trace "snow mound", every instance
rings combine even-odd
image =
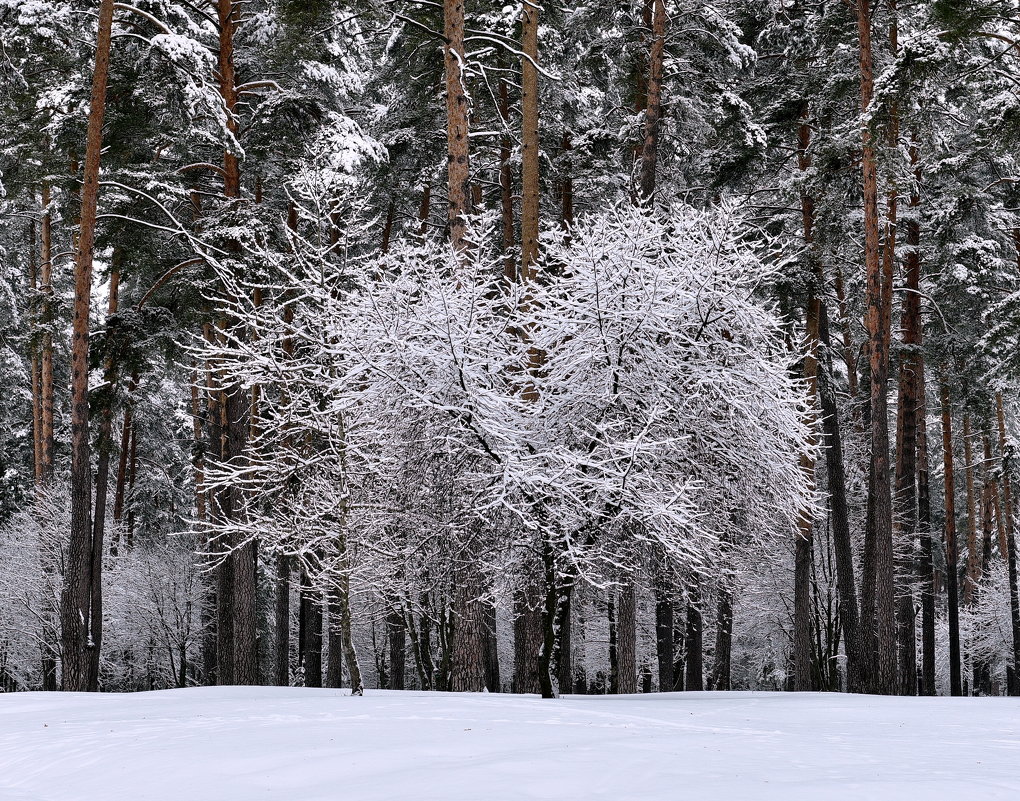
[[[681,693],[641,696],[575,696],[548,702],[532,696],[371,691],[362,699],[335,690],[230,687],[177,690],[128,695],[0,694],[0,801],[488,801],[624,799],[684,801],[872,801],[1020,799],[1020,700],[997,698],[893,698],[816,694],[734,693]]]

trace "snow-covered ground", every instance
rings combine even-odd
[[[685,693],[653,696],[575,697],[551,701],[525,696],[370,691],[365,698],[351,698],[340,691],[275,688],[209,688],[124,695],[0,694],[0,801],[476,801],[661,799],[671,801],[876,801],[1020,799],[1020,701],[1013,699],[924,699],[752,693]]]

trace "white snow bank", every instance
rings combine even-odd
[[[365,698],[351,698],[340,691],[276,688],[208,688],[122,695],[0,694],[0,801],[482,801],[629,799],[676,801],[874,801],[1019,799],[1020,795],[1020,701],[1013,699],[885,698],[820,694],[684,693],[645,696],[575,697],[551,701],[525,696],[370,691]]]

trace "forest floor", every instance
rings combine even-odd
[[[575,696],[548,702],[531,696],[370,691],[361,699],[336,690],[231,687],[177,690],[126,695],[0,694],[0,801],[521,801],[525,799],[679,801],[948,801],[1020,798],[1020,700],[1001,698],[889,698],[817,694],[739,693],[684,693],[644,696]]]

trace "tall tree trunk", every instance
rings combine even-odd
[[[963,433],[965,482],[968,526],[967,531],[967,557],[964,581],[963,604],[969,608],[975,603],[977,584],[981,574],[981,564],[978,543],[976,497],[974,471],[974,458],[972,446],[972,434],[969,414],[965,413],[963,417]]]
[[[927,404],[924,360],[922,356],[918,361],[916,374],[918,403],[917,412],[917,462],[918,528],[921,548],[919,566],[921,586],[922,643],[922,694],[932,696],[936,695],[936,649],[935,618],[936,584],[932,522],[927,433]]]
[[[90,632],[101,631],[102,620],[90,621],[93,595],[101,593],[101,571],[93,570],[92,523],[92,490],[90,456],[88,380],[89,330],[93,263],[98,207],[100,167],[114,8],[114,0],[100,0],[97,44],[87,131],[80,220],[75,266],[75,286],[72,331],[71,402],[71,521],[61,602],[63,689],[71,691],[88,690],[90,650],[99,646],[90,639]]]
[[[327,603],[323,613],[323,624],[326,641],[326,667],[323,673],[323,687],[338,689],[343,686],[343,669],[344,655],[343,639],[341,630],[340,609],[338,599],[335,593],[329,593],[327,597]]]
[[[274,678],[276,686],[290,686],[290,616],[291,574],[290,557],[280,554],[276,558],[275,615],[275,637]]]
[[[389,690],[405,690],[406,644],[406,630],[404,624],[404,613],[397,605],[390,613],[387,618],[390,673],[389,678]]]
[[[858,372],[858,359],[853,347],[850,321],[847,306],[844,282],[841,267],[837,265],[835,269],[834,283],[841,334],[842,352],[843,360],[846,366],[848,381],[848,389],[850,397],[855,400],[859,397]]]
[[[658,158],[658,146],[662,115],[662,94],[664,63],[664,56],[667,22],[665,0],[652,0],[653,7],[652,16],[651,39],[648,58],[647,95],[645,106],[644,139],[641,149],[639,180],[640,202],[651,204],[654,199]]]
[[[557,631],[556,652],[556,676],[558,688],[560,694],[574,693],[573,644],[573,583],[571,582],[562,588],[558,601],[557,619],[556,624]]]
[[[724,584],[720,584],[718,591],[717,619],[715,649],[712,669],[711,682],[712,688],[717,691],[731,690],[731,670],[733,609],[731,589]]]
[[[136,371],[129,384],[125,399],[125,408],[123,418],[118,459],[118,466],[115,489],[113,513],[114,522],[118,524],[123,520],[126,497],[131,440],[133,428],[133,398],[138,382],[138,375]],[[115,537],[111,544],[111,555],[117,555],[119,540],[119,532],[115,532]]]
[[[285,554],[276,554],[276,580],[274,606],[275,628],[276,633],[274,661],[274,678],[277,686],[290,686],[290,634],[291,612],[291,586],[292,558]],[[293,359],[295,352],[295,343],[292,334],[294,318],[294,304],[287,301],[283,314],[286,331],[281,347],[286,360]],[[298,213],[296,203],[288,202],[287,229],[292,237],[296,235],[298,227]],[[293,445],[293,437],[289,432],[285,437],[285,449],[289,451]],[[289,400],[289,393],[285,387],[282,392],[281,402],[284,406]]]
[[[34,486],[37,496],[43,491],[43,484],[41,368],[40,350],[38,341],[40,314],[38,268],[36,258],[36,226],[33,220],[28,227],[29,246],[28,251],[28,286],[31,303],[29,321],[30,361],[30,384],[32,403],[33,467]]]
[[[691,581],[687,611],[685,639],[685,690],[692,691],[704,691],[703,664],[703,618],[701,606],[700,579],[696,575]]]
[[[45,305],[50,301],[44,292],[38,298],[39,280],[36,259],[36,241],[34,221],[29,227],[29,286],[33,301],[30,330],[32,346],[31,369],[31,382],[33,417],[33,464],[36,498],[40,501],[47,491],[48,476],[44,464],[46,444],[43,421],[44,417],[43,372],[41,353],[44,349],[36,340],[41,322],[45,330],[49,330],[49,323]],[[40,641],[40,660],[43,690],[48,691],[56,690],[56,658],[58,651],[56,628],[56,613],[52,590],[56,567],[52,558],[42,550],[41,564],[45,578],[40,613],[42,623]],[[50,361],[52,374],[52,338],[49,338]]]
[[[540,170],[538,57],[538,34],[540,7],[540,0],[522,0],[522,111],[522,202],[521,225],[522,246],[521,281],[528,282],[536,277],[535,266],[538,258]]]
[[[898,538],[900,542],[896,563],[897,599],[898,695],[917,695],[916,636],[913,591],[913,585],[917,570],[914,556],[917,514],[916,495],[916,401],[914,397],[913,376],[905,371],[901,361],[901,371],[897,420],[897,455],[895,477]]]
[[[469,101],[465,85],[466,58],[464,44],[465,29],[464,10],[464,0],[444,0],[445,72],[448,163],[448,214],[449,236],[455,252],[461,253],[466,246],[466,216],[470,210],[469,182],[470,178],[469,147]]]
[[[470,557],[458,563],[455,571],[453,634],[451,658],[450,689],[455,692],[482,692],[485,688],[484,604],[481,598],[483,591],[482,577],[478,567]]]
[[[232,607],[232,664],[233,670],[232,683],[251,685],[259,683],[257,649],[256,599],[257,593],[257,545],[253,537],[239,543],[229,542],[223,544],[231,551],[226,557],[231,574],[230,593],[218,594],[219,605],[228,604]],[[240,127],[236,112],[239,97],[235,68],[234,38],[242,19],[242,5],[234,0],[217,0],[218,44],[218,65],[216,76],[226,115],[226,127],[235,140],[240,136]],[[225,463],[237,462],[243,452],[247,436],[246,414],[250,409],[250,400],[239,386],[224,387],[225,401],[224,441],[226,448],[222,455]],[[223,194],[228,203],[237,204],[241,194],[241,175],[239,157],[229,145],[223,152]],[[230,496],[220,507],[226,519],[232,520],[242,513],[240,487],[230,486],[224,491]],[[241,244],[233,239],[228,241],[226,250],[235,260],[240,258]]]
[[[618,650],[618,692],[622,694],[632,694],[637,692],[637,656],[636,627],[637,615],[635,586],[629,578],[619,593],[617,646]]]
[[[674,609],[668,588],[665,584],[666,578],[661,576],[655,587],[656,605],[656,646],[658,666],[658,680],[660,692],[670,692],[675,689],[674,666],[675,655],[674,636]]]
[[[920,374],[923,356],[920,349],[922,332],[919,284],[920,278],[919,229],[917,217],[919,202],[917,186],[912,191],[909,203],[912,213],[906,221],[906,242],[908,246],[905,264],[906,291],[903,295],[901,317],[902,354],[900,364],[896,469],[895,473],[896,507],[901,556],[898,565],[898,589],[897,612],[899,668],[899,692],[903,695],[917,694],[916,637],[912,583],[918,571],[914,558],[919,514],[917,487],[918,469],[919,428],[926,423],[917,413],[925,407],[919,395],[921,390]],[[917,147],[911,144],[911,159],[917,169]]]
[[[947,581],[951,696],[959,696],[963,695],[960,648],[958,582],[958,555],[956,531],[954,466],[952,434],[952,420],[948,384],[944,375],[940,381],[944,467],[946,563]]]
[[[609,661],[608,693],[617,695],[619,688],[618,631],[614,593],[610,591],[607,598],[607,619],[609,631],[608,655]]]
[[[833,546],[835,557],[840,622],[845,635],[847,659],[847,689],[851,692],[867,692],[871,686],[868,644],[859,612],[850,528],[842,438],[835,392],[832,381],[833,369],[831,344],[826,306],[822,304],[820,311],[820,339],[824,346],[824,363],[818,371],[818,389],[823,425]]]
[[[335,591],[328,594],[328,601],[325,613],[325,619],[327,663],[324,678],[324,687],[340,689],[343,685],[343,675],[344,649],[339,599]]]
[[[562,158],[561,197],[561,226],[568,231],[573,227],[574,219],[574,186],[573,177],[572,138],[569,131],[564,131],[561,144],[563,153]]]
[[[811,637],[811,572],[814,519],[808,506],[798,516],[798,531],[795,543],[794,610],[794,690],[807,691],[812,690],[811,659],[812,654]],[[802,190],[801,201],[803,236],[811,268],[811,287],[807,300],[803,367],[807,396],[812,445],[816,442],[814,408],[817,395],[818,349],[820,314],[821,265],[814,248],[814,202],[809,193]],[[808,109],[804,106],[798,131],[798,167],[805,174],[811,167]],[[816,463],[812,456],[805,452],[800,459],[800,468],[810,485],[814,486]]]
[[[302,569],[301,578],[300,603],[302,607],[302,616],[304,623],[304,634],[301,645],[301,654],[304,671],[304,686],[318,688],[323,686],[322,661],[323,613],[320,596],[313,586],[306,572]]]
[[[991,566],[992,544],[996,520],[999,516],[995,509],[996,505],[997,489],[996,483],[992,474],[992,460],[991,441],[988,433],[982,433],[983,461],[981,469],[982,479],[982,517],[983,551],[982,574],[986,576]],[[1003,528],[998,542],[1004,542],[1005,533]],[[1002,547],[1003,555],[1006,549]]]
[[[544,699],[556,698],[556,687],[554,683],[554,665],[558,636],[558,625],[561,615],[561,603],[565,593],[556,563],[556,551],[553,543],[547,536],[543,542],[543,559],[544,591],[539,619],[541,637],[538,655],[538,677],[539,691]]]
[[[892,530],[892,508],[890,478],[888,408],[887,395],[891,317],[892,243],[893,228],[888,231],[886,260],[880,259],[879,244],[878,183],[874,136],[869,123],[862,125],[862,170],[867,310],[866,323],[869,337],[871,466],[870,473],[869,533],[873,543],[874,587],[874,604],[864,604],[869,618],[873,607],[877,663],[875,691],[886,694],[895,693],[897,663]],[[856,6],[859,40],[859,61],[862,115],[868,115],[873,98],[874,82],[870,5],[862,0],[857,0]],[[871,598],[871,588],[867,586],[863,589]]]
[[[325,634],[325,687],[339,689],[344,686],[344,636],[341,631],[340,612],[340,601],[335,593],[330,593],[326,611]]]
[[[51,195],[48,182],[44,182],[42,188],[42,216],[40,228],[40,280],[42,296],[41,316],[42,320],[40,383],[41,399],[41,472],[43,484],[48,486],[53,474],[55,445],[54,430],[55,397],[54,392],[54,360],[53,327],[54,321],[52,271],[52,216],[50,211]]]
[[[524,586],[519,587],[514,596],[514,660],[512,684],[512,693],[541,693],[539,675],[539,655],[544,641],[542,596],[542,589],[533,578],[538,568],[528,571]]]
[[[1002,477],[1004,525],[1006,529],[1007,549],[1006,553],[1010,602],[1013,665],[1013,681],[1009,691],[1011,695],[1020,695],[1020,593],[1018,593],[1017,560],[1010,472],[1011,467],[1008,456],[1004,410],[1001,393],[996,393],[996,409]]]
[[[102,592],[96,589],[97,577],[101,577],[104,550],[105,524],[108,495],[110,457],[113,444],[113,406],[117,381],[118,366],[111,355],[106,361],[104,370],[105,398],[101,412],[101,420],[98,441],[98,458],[95,485],[95,499],[92,538],[92,582],[93,586],[89,634],[93,647],[90,654],[88,682],[88,691],[97,692],[99,688],[100,653],[102,640]],[[117,314],[120,277],[119,267],[122,256],[120,249],[115,249],[111,271],[108,306],[108,321]]]
[[[347,667],[353,696],[364,696],[364,684],[353,636],[353,624],[350,601],[350,592],[346,538],[342,535],[340,543],[341,571],[336,584],[336,602],[339,614],[339,626],[344,657]]]
[[[910,366],[909,376],[912,382],[914,425],[916,432],[916,488],[917,504],[916,521],[920,547],[918,567],[921,586],[922,649],[922,671],[921,692],[925,695],[935,695],[935,583],[927,434],[927,408],[920,287],[921,270],[920,253],[920,187],[922,176],[916,137],[912,137],[909,148],[909,155],[914,178],[908,203],[910,213],[905,223],[906,254],[904,312],[904,343],[909,349],[904,362]]]
[[[501,691],[501,684],[498,645],[496,607],[492,601],[486,601],[484,605],[484,629],[483,633],[485,658],[485,680],[487,689],[493,693]]]
[[[513,282],[517,280],[517,262],[513,252],[515,241],[513,195],[513,174],[511,162],[512,149],[510,108],[508,82],[502,77],[499,82],[498,108],[503,128],[503,133],[500,140],[499,173],[501,195],[501,224],[504,276],[507,281]]]

